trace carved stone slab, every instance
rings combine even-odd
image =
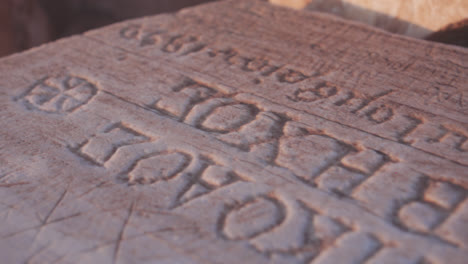
[[[468,254],[468,50],[391,35],[362,25],[319,14],[298,12],[254,0],[233,0],[200,6],[174,14],[138,19],[114,25],[8,57],[0,61],[0,220],[0,255],[3,263],[397,263],[419,264],[466,263]]]

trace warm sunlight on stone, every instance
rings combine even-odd
[[[322,11],[335,14],[339,16],[358,21],[385,29],[391,32],[421,38],[449,24],[462,20],[468,16],[468,1],[464,0],[396,0],[386,1],[364,0],[269,0],[273,3],[298,9],[306,8],[306,9]]]

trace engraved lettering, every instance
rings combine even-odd
[[[330,84],[325,82],[322,82],[309,89],[297,89],[293,94],[293,96],[287,96],[288,99],[295,102],[313,102],[320,99],[324,99],[328,98],[337,94],[337,88],[334,86]]]
[[[285,69],[277,73],[277,77],[278,81],[284,83],[288,83],[292,84],[300,82],[305,80],[309,78],[310,77],[297,70],[291,69]]]
[[[64,114],[73,112],[86,104],[97,94],[97,87],[85,78],[73,76],[64,76],[62,77],[47,77],[42,79],[29,88],[27,92],[16,99],[23,103],[28,109],[34,109],[49,113]]]
[[[125,39],[138,39],[139,33],[140,35],[141,25],[137,25],[133,24],[134,25],[130,25],[120,30],[120,36]]]
[[[121,123],[118,123],[111,126],[102,132],[94,136],[77,147],[70,147],[71,150],[86,160],[98,166],[102,166],[115,155],[118,149],[130,145],[132,145],[150,141],[149,137]]]

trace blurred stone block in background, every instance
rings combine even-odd
[[[435,31],[437,31],[449,24],[456,22],[468,17],[468,1],[464,0],[389,0],[385,1],[361,0],[269,0],[275,4],[300,9],[316,10],[331,13],[349,19],[358,21],[387,30],[391,32],[418,38],[423,38]]]

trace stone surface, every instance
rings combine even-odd
[[[0,60],[0,220],[0,253],[3,263],[400,263],[465,263],[468,258],[468,73],[468,50],[401,37],[326,15],[292,10],[269,5],[266,1],[233,0],[200,6],[177,13],[127,21],[60,41]]]
[[[382,28],[391,32],[410,36],[420,38],[426,37],[431,32],[437,31],[446,26],[466,18],[468,14],[468,1],[464,0],[397,0],[385,1],[363,0],[268,0],[272,3],[297,9],[305,9],[322,11]]]

